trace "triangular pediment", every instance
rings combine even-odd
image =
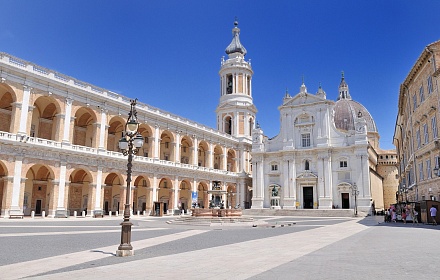
[[[318,177],[318,176],[311,172],[305,171],[307,172],[300,173],[298,174],[297,179],[317,179]]]
[[[284,104],[280,107],[288,107],[301,105],[308,104],[314,104],[324,102],[327,100],[313,94],[307,93],[300,93],[291,98],[284,99]]]

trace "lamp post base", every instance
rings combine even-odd
[[[116,256],[119,257],[133,256],[134,254],[134,250],[117,250],[116,252]]]

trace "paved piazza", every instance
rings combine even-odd
[[[133,217],[132,244],[135,250],[135,256],[122,258],[113,256],[120,242],[121,217],[93,218],[89,218],[0,220],[0,279],[120,279],[124,275],[129,279],[212,279],[402,279],[424,278],[429,279],[440,271],[440,226],[382,223],[382,217],[352,218],[297,217],[254,217],[259,226],[211,226],[166,224],[173,217]]]

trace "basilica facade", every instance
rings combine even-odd
[[[265,136],[262,128],[257,125],[253,133],[252,163],[253,167],[253,188],[252,209],[268,208],[277,209],[352,209],[365,213],[382,210],[391,203],[395,203],[395,192],[397,188],[397,160],[395,150],[384,151],[379,148],[379,134],[375,123],[371,115],[363,105],[353,100],[343,73],[336,102],[328,99],[326,93],[320,86],[315,94],[309,92],[303,81],[297,94],[293,96],[286,92],[280,107],[280,133],[271,139]]]

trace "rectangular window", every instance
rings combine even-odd
[[[347,166],[347,161],[340,161],[340,168],[346,168]]]
[[[415,93],[413,96],[413,110],[415,111],[417,107],[417,96]]]
[[[425,100],[424,96],[424,92],[423,85],[421,85],[419,90],[420,102],[421,103]]]
[[[432,131],[433,139],[436,139],[438,137],[437,128],[436,121],[436,117],[434,117],[436,116],[432,117],[431,121]]]
[[[417,143],[417,147],[419,148],[421,147],[421,143],[420,130],[417,130],[416,135]]]
[[[423,163],[419,163],[419,181],[423,181],[424,179],[423,167]]]
[[[423,125],[424,133],[424,142],[426,145],[429,141],[428,127],[427,124],[425,124]]]
[[[165,142],[165,148],[169,148],[169,142]]]
[[[302,147],[309,147],[311,146],[310,133],[306,133],[308,134],[304,134],[300,135],[302,136]]]
[[[431,161],[429,158],[426,162],[426,166],[427,178],[430,179],[431,177]]]
[[[278,165],[274,164],[272,164],[271,167],[271,171],[277,171],[278,169]]]
[[[432,81],[432,76],[429,76],[427,80],[428,92],[428,94],[431,94],[433,90]]]

